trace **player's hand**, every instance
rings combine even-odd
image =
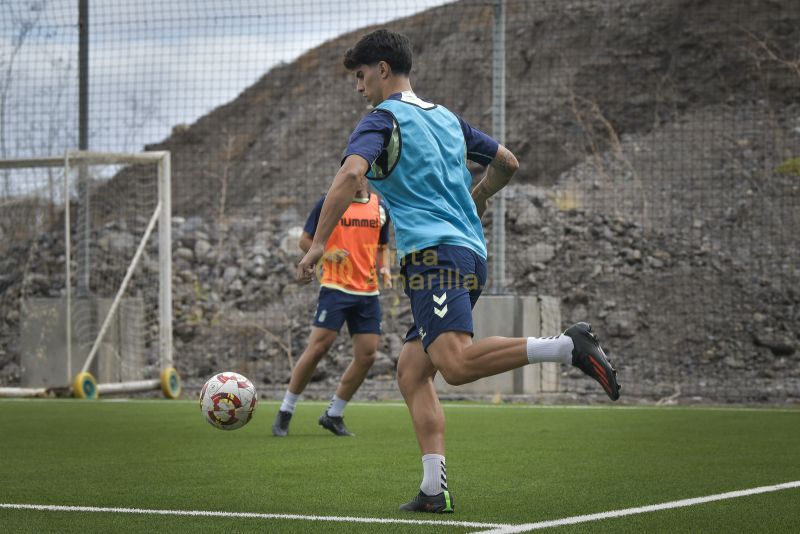
[[[312,280],[317,264],[323,255],[324,247],[319,244],[312,243],[309,249],[297,266],[296,277],[297,283],[306,284]]]
[[[393,285],[391,275],[391,269],[388,267],[382,267],[380,270],[380,274],[382,275],[383,287],[387,289],[392,289]]]
[[[348,251],[344,249],[334,249],[336,250],[331,250],[324,254],[324,260],[329,261],[335,263],[340,263],[346,259],[349,255]]]

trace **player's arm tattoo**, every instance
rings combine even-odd
[[[486,175],[476,187],[473,191],[473,198],[478,199],[487,199],[492,196],[506,185],[517,170],[519,166],[518,162],[513,154],[501,144],[494,159],[488,167]]]
[[[498,149],[497,155],[490,165],[502,173],[512,175],[515,173],[519,166],[518,162],[512,153],[507,149],[501,145]]]

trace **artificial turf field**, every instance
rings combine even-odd
[[[405,405],[397,403],[350,404],[345,417],[356,438],[338,438],[321,429],[316,421],[326,404],[300,402],[287,438],[272,438],[270,428],[278,404],[261,402],[248,426],[230,433],[216,430],[201,419],[197,402],[144,400],[138,401],[0,400],[0,532],[445,532],[514,532],[517,525],[625,509],[800,481],[800,410],[594,407],[589,408],[446,404],[448,482],[455,501],[455,514],[442,515],[400,513],[396,506],[416,494],[421,475],[419,453]],[[676,508],[546,528],[544,532],[800,532],[800,485],[792,488]],[[115,511],[62,511],[8,508],[14,504],[139,509],[138,513]],[[219,512],[217,516],[161,515],[151,510]],[[236,512],[252,513],[251,518],[225,514]]]

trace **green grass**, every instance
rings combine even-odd
[[[315,424],[324,404],[300,402],[288,439],[272,438],[269,429],[278,404],[261,402],[250,425],[231,433],[216,430],[202,420],[196,403],[160,401],[102,402],[78,401],[6,401],[0,401],[1,422],[0,503],[11,503],[391,518],[521,524],[646,505],[800,480],[800,410],[753,410],[686,408],[564,408],[446,405],[448,475],[457,513],[440,517],[399,513],[396,506],[416,493],[421,475],[419,453],[405,406],[396,404],[354,404],[347,408],[347,421],[357,438],[336,438]],[[472,532],[482,529],[438,525],[368,524],[298,520],[192,517],[0,509],[0,531],[17,532],[189,532],[251,532]],[[800,488],[682,508],[554,528],[560,532],[800,532]]]

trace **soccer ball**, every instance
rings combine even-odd
[[[221,372],[210,378],[203,387],[200,394],[200,407],[203,418],[214,427],[224,430],[234,430],[240,428],[249,422],[253,415],[257,401],[257,394],[253,385],[246,377],[234,372]]]

